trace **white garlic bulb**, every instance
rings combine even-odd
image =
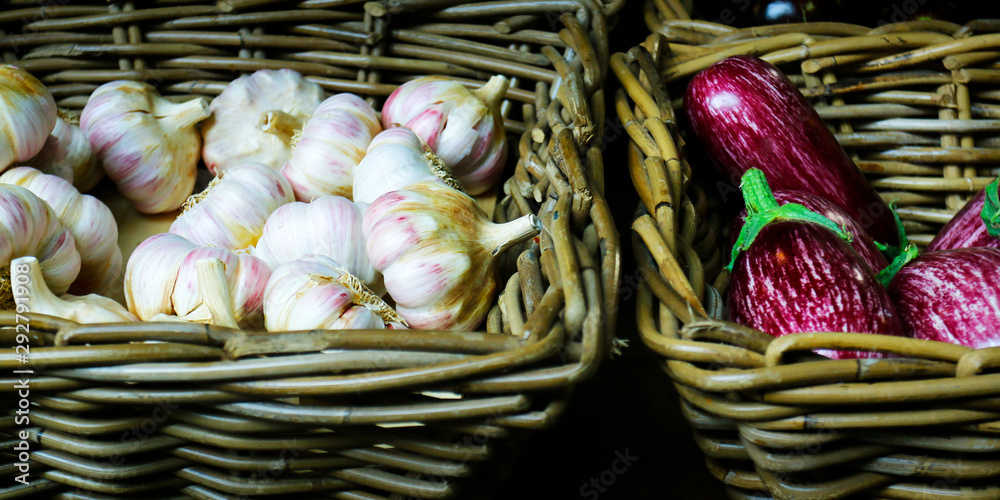
[[[80,193],[89,191],[105,176],[104,171],[100,167],[89,141],[78,125],[69,123],[61,118],[57,118],[55,126],[40,152],[24,164],[35,168],[45,173],[55,175],[72,183]]]
[[[405,127],[394,127],[381,132],[371,141],[366,154],[354,171],[354,184],[353,188],[354,202],[370,203],[383,194],[422,181],[440,182],[461,191],[461,185],[444,163],[424,146],[418,136]]]
[[[290,182],[298,200],[307,202],[322,196],[335,195],[352,199],[354,169],[364,156],[370,142],[382,129],[378,117],[373,108],[358,96],[351,94],[338,94],[323,101],[303,128],[289,159],[280,171]]]
[[[79,274],[81,261],[73,236],[49,205],[28,190],[16,185],[0,184],[0,273],[9,274],[9,263],[14,259],[26,256],[36,256],[41,264],[41,273],[48,287],[53,293],[64,294]],[[9,278],[0,278],[0,310],[12,310],[6,301],[11,300]]]
[[[52,95],[42,83],[29,73],[17,67],[8,65],[0,65],[0,98],[4,104],[0,108],[0,128],[4,131],[0,135],[0,172],[16,162],[23,162],[38,154],[55,125],[57,114],[57,108]]]
[[[30,299],[22,303],[26,312],[49,315],[81,323],[110,323],[139,321],[136,317],[125,309],[122,305],[109,298],[94,294],[83,296],[64,295],[58,298],[46,286],[39,261],[33,255],[15,259],[11,262],[10,271],[13,283],[23,286],[27,292],[23,295]]]
[[[264,301],[265,326],[268,331],[295,331],[319,329],[341,330],[348,329],[385,329],[387,324],[405,325],[405,321],[396,314],[394,310],[335,261],[326,256],[312,255],[286,263],[275,269],[266,287]]]
[[[367,257],[362,229],[362,217],[367,204],[354,203],[344,197],[328,196],[317,199],[310,203],[294,202],[278,208],[267,221],[262,235],[251,254],[264,260],[272,269],[308,255],[322,255],[341,263],[348,272],[357,277],[367,286],[380,295],[384,292],[381,275],[373,268]]]
[[[299,73],[289,69],[275,70],[260,70],[248,76],[243,76],[231,82],[211,103],[211,115],[202,126],[202,133],[204,138],[203,159],[210,172],[216,174],[233,166],[248,162],[262,163],[274,169],[280,169],[288,159],[291,151],[291,139],[324,99],[325,94],[317,84],[308,81]]]
[[[27,189],[47,203],[72,234],[81,259],[81,268],[78,276],[70,288],[70,293],[79,294],[94,292],[107,293],[120,283],[123,261],[118,242],[118,228],[113,215],[106,205],[92,196],[82,195],[68,182],[58,177],[46,174],[29,167],[15,167],[0,175],[0,183],[17,185]]]
[[[209,116],[208,107],[204,97],[181,103],[174,103],[162,98],[151,85],[130,81],[114,81],[101,86],[92,94],[81,115],[81,127],[108,175],[115,183],[122,194],[129,199],[138,211],[149,214],[166,212],[178,209],[193,191],[201,142],[196,124]]]
[[[244,163],[219,173],[201,193],[192,196],[184,205],[184,210],[170,226],[169,232],[177,234],[198,245],[209,245],[234,250],[241,250],[257,244],[267,219],[277,208],[294,200],[294,194],[288,181],[278,172],[260,163]]]

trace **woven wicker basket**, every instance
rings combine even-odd
[[[726,484],[730,498],[828,499],[849,497],[907,499],[1000,498],[1000,376],[1000,348],[976,350],[944,343],[866,334],[806,333],[777,338],[722,320],[722,298],[727,282],[722,251],[734,211],[722,203],[737,198],[735,186],[715,181],[709,163],[684,146],[687,135],[677,118],[685,85],[694,73],[725,57],[738,54],[757,55],[778,65],[811,99],[843,145],[885,198],[899,202],[899,213],[913,239],[924,246],[970,195],[996,177],[999,80],[1000,22],[988,19],[962,26],[940,21],[912,22],[869,28],[832,22],[739,29],[690,19],[677,0],[646,2],[646,22],[653,34],[626,54],[613,54],[610,65],[623,87],[615,96],[615,107],[631,138],[628,165],[642,205],[633,225],[639,271],[646,278],[636,301],[640,338],[660,356],[682,399],[682,411],[692,426],[711,473]],[[858,348],[894,353],[898,358],[878,360],[823,360],[804,352],[819,348]]]
[[[15,358],[15,314],[0,311],[3,412],[0,439],[4,444],[0,498],[251,498],[452,498],[481,461],[509,449],[512,441],[559,418],[574,384],[592,375],[606,353],[614,330],[620,260],[618,236],[603,194],[604,175],[600,144],[605,112],[603,82],[608,60],[607,19],[621,8],[622,1],[575,0],[470,2],[462,0],[303,0],[142,1],[138,2],[11,0],[0,14],[0,47],[4,60],[33,72],[52,90],[60,106],[78,112],[97,85],[116,79],[144,80],[174,99],[216,95],[234,78],[261,68],[292,68],[331,92],[351,92],[371,98],[376,106],[402,82],[427,74],[446,75],[476,88],[497,72],[514,78],[503,108],[512,149],[510,173],[493,211],[496,222],[535,212],[544,223],[542,237],[506,254],[496,303],[480,333],[401,331],[312,331],[276,335],[183,324],[78,325],[48,317],[30,316],[31,348],[28,365]],[[141,239],[165,229],[171,217],[140,217],[119,197],[103,192],[118,217],[125,258]],[[18,466],[21,435],[27,435],[30,463]],[[30,402],[28,423],[15,418],[22,398]],[[17,393],[19,377],[30,378],[29,397]],[[28,468],[27,486],[14,481]]]

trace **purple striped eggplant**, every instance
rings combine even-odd
[[[889,291],[895,303],[907,334],[915,338],[949,342],[976,348],[1000,346],[1000,250],[992,248],[965,248],[924,253],[903,267],[890,282]]]
[[[749,215],[733,250],[727,308],[730,320],[776,336],[802,332],[844,332],[871,333],[902,336],[903,328],[888,293],[880,283],[875,270],[869,266],[847,241],[849,235],[832,221],[795,203],[777,204],[759,170],[751,169],[744,175],[742,185]],[[878,353],[846,351],[819,351],[825,356],[841,359],[884,357]]]
[[[899,229],[891,211],[839,144],[813,108],[786,76],[771,64],[754,57],[734,56],[723,60],[698,73],[688,85],[685,98],[686,112],[691,128],[720,172],[735,183],[750,167],[762,170],[775,190],[798,190],[818,195],[838,205],[860,223],[876,241],[895,246],[899,241]]]
[[[997,218],[998,204],[997,181],[993,181],[984,191],[979,193],[967,202],[963,207],[932,241],[927,248],[928,252],[953,249],[977,247],[1000,248],[1000,229]],[[987,194],[991,200],[987,210]],[[989,227],[993,227],[993,234],[989,232]]]
[[[773,195],[779,205],[790,203],[798,204],[813,212],[824,216],[845,230],[852,238],[850,244],[863,260],[874,270],[881,270],[888,266],[887,260],[879,250],[875,243],[856,220],[835,204],[819,196],[801,191],[781,190],[774,190]],[[730,235],[730,250],[735,243],[738,235],[743,226],[746,213],[745,208],[735,220]]]

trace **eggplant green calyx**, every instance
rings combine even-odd
[[[900,270],[911,261],[917,257],[918,253],[918,248],[914,244],[907,242],[902,251],[890,262],[889,266],[881,270],[878,274],[878,280],[884,287],[888,287],[890,283],[898,272]]]
[[[1000,195],[998,195],[998,183],[1000,183],[1000,177],[985,188],[985,202],[984,207],[981,213],[981,217],[987,229],[987,233],[994,238],[1000,238]]]
[[[892,261],[901,255],[908,251],[909,242],[907,234],[896,209],[896,201],[894,200],[889,203],[889,207],[895,222],[897,230],[897,240],[900,244],[891,246],[875,241],[874,243],[878,249],[885,255],[888,260]]]
[[[850,242],[852,238],[845,228],[838,225],[828,218],[809,209],[799,204],[789,203],[779,206],[763,172],[758,169],[749,169],[743,176],[741,180],[741,189],[746,204],[747,214],[745,218],[745,223],[733,247],[730,261],[725,270],[731,271],[740,252],[749,249],[753,242],[766,225],[777,221],[799,221],[815,223],[834,232],[846,241]]]

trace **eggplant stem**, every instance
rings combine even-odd
[[[981,213],[981,217],[987,229],[987,233],[994,238],[1000,238],[1000,195],[998,195],[998,185],[1000,185],[1000,177],[988,185],[985,189],[985,202],[984,207]]]
[[[906,245],[900,253],[888,264],[890,265],[878,272],[878,280],[884,287],[888,287],[895,276],[901,269],[911,261],[916,258],[919,252],[917,246],[906,241]]]

